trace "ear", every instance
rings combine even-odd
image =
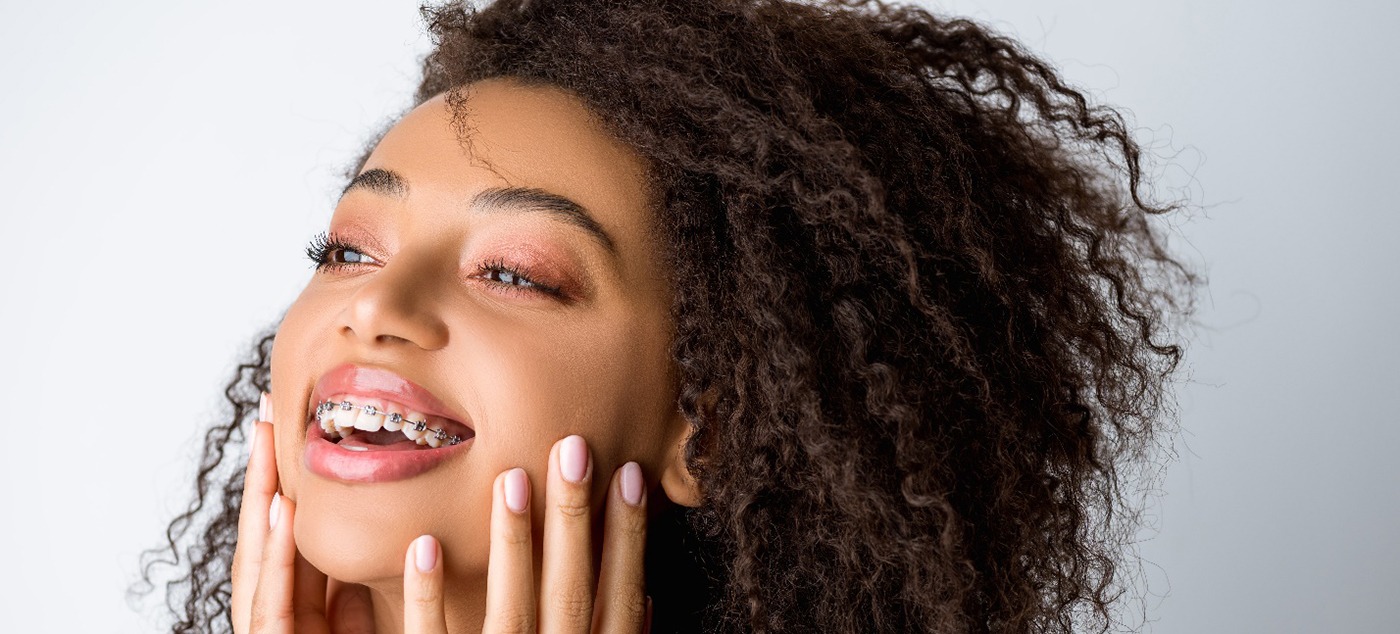
[[[684,448],[694,430],[693,426],[684,417],[680,412],[676,410],[669,424],[670,429],[675,430],[671,435],[670,448],[661,467],[660,484],[666,496],[674,503],[691,508],[700,506],[702,497],[698,483],[692,476],[684,458]]]

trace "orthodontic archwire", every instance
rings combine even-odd
[[[432,432],[439,441],[446,441],[450,445],[459,444],[462,440],[460,436],[455,434],[449,437],[443,429],[437,428],[428,428],[425,421],[417,421],[404,418],[401,414],[381,411],[372,405],[357,406],[348,400],[337,403],[330,401],[323,401],[317,405],[316,415],[317,421],[324,420],[325,416],[338,407],[344,411],[350,411],[358,408],[362,414],[385,417],[388,422],[396,424],[412,425],[413,429],[420,432]]]

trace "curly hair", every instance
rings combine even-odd
[[[1172,318],[1190,314],[1199,276],[1173,257],[1151,217],[1177,208],[1147,200],[1142,151],[1117,111],[1091,102],[1024,47],[972,21],[940,18],[920,8],[854,0],[807,4],[781,0],[500,0],[481,9],[459,1],[421,8],[434,41],[413,104],[445,92],[456,116],[466,115],[463,85],[493,77],[562,88],[581,97],[614,134],[649,162],[658,198],[657,226],[675,282],[673,359],[681,377],[677,404],[694,429],[684,455],[703,492],[702,505],[650,540],[648,559],[695,561],[688,574],[649,574],[659,632],[689,628],[760,632],[1103,632],[1121,624],[1117,608],[1131,588],[1129,546],[1140,512],[1136,488],[1175,431],[1169,382],[1182,357]],[[168,585],[180,632],[225,629],[241,475],[219,467],[266,382],[270,336],[264,336],[228,391],[234,419],[208,432],[195,503],[168,530],[170,564],[179,564],[183,541],[191,572]],[[190,532],[208,514],[197,540]]]

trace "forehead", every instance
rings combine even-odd
[[[484,188],[502,185],[537,188],[572,199],[588,210],[610,233],[643,234],[649,225],[650,203],[645,161],[612,135],[580,99],[565,90],[547,86],[528,86],[506,78],[480,81],[430,99],[408,113],[384,135],[362,169],[385,168],[405,176],[409,196],[420,201],[443,196],[458,204]]]

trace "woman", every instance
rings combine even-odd
[[[207,435],[196,503],[170,527],[171,550],[188,554],[189,573],[171,586],[185,600],[175,631],[516,631],[761,631],[949,632],[1102,631],[1114,626],[1134,508],[1131,485],[1170,430],[1165,385],[1182,356],[1166,326],[1188,310],[1196,277],[1172,258],[1147,216],[1167,210],[1140,198],[1139,151],[1115,111],[1090,106],[1043,61],[972,23],[870,2],[815,6],[775,0],[501,1],[477,11],[458,3],[423,10],[435,39],[412,109],[368,147],[311,255],[319,272],[228,388],[233,418]],[[245,478],[234,464],[260,392],[265,393]]]

